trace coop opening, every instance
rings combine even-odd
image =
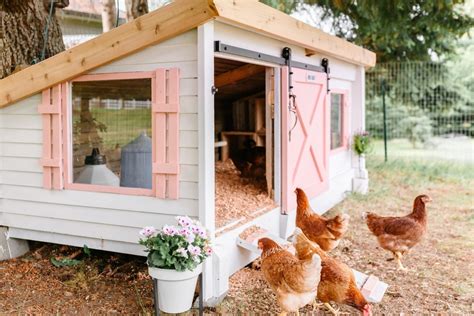
[[[227,230],[245,223],[259,216],[275,207],[274,197],[273,128],[272,106],[273,90],[273,68],[220,58],[215,58],[215,76],[214,84],[218,91],[214,94],[215,112],[215,172],[216,186],[215,205],[216,227],[217,233]]]
[[[72,82],[72,149],[72,175],[73,183],[98,185],[112,187],[152,189],[152,126],[151,109],[152,103],[151,82],[150,78],[138,79],[85,81]]]

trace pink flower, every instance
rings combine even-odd
[[[212,254],[212,248],[207,246],[205,249],[205,253],[208,257],[209,256]]]
[[[139,233],[140,235],[149,238],[147,237],[151,237],[155,235],[156,235],[157,231],[154,227],[150,226],[146,227],[144,227]]]
[[[163,234],[169,236],[173,236],[177,234],[178,232],[176,228],[174,226],[164,225],[163,229],[162,230]]]
[[[187,258],[188,258],[188,254],[187,250],[181,247],[177,249],[176,252],[182,256],[182,257]]]
[[[191,245],[189,245],[188,248],[189,253],[193,256],[197,256],[201,254],[201,250],[200,247]]]
[[[207,236],[205,229],[197,225],[192,225],[191,228],[192,232],[202,238],[206,238],[206,234]]]
[[[188,228],[183,228],[179,230],[179,235],[184,236],[186,240],[190,243],[194,242],[195,238],[195,236],[192,231]]]
[[[187,227],[193,224],[193,220],[186,216],[177,216],[176,218],[178,221],[179,225],[183,227]]]

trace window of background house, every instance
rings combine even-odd
[[[337,149],[343,145],[343,110],[344,112],[343,105],[343,94],[333,93],[331,94],[330,125],[330,149]]]
[[[120,187],[142,188],[151,189],[152,185],[152,127],[151,108],[152,104],[151,85],[151,78],[141,79],[85,81],[72,82],[72,150],[72,174],[74,183],[101,185]]]

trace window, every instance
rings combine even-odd
[[[72,83],[72,153],[73,183],[91,184],[118,187],[128,187],[152,189],[152,153],[151,82],[150,78],[138,79],[109,80],[95,81],[81,81]]]
[[[340,94],[333,93],[335,94],[331,94],[331,109],[330,113],[331,117],[330,130],[331,139],[330,143],[331,145],[331,149],[335,149],[342,146],[343,122],[342,111],[343,113],[343,106],[342,102],[343,96]]]
[[[175,68],[167,69],[161,68],[154,71],[84,75],[71,81],[57,85],[43,91],[42,104],[37,108],[43,118],[43,153],[41,161],[43,168],[43,188],[59,190],[66,189],[125,194],[155,196],[159,198],[178,199],[179,193],[179,69]]]

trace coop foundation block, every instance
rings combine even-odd
[[[369,183],[369,179],[367,178],[354,178],[352,181],[352,191],[360,194],[364,194],[364,195],[368,193]]]
[[[0,227],[0,261],[11,259],[24,255],[29,249],[28,242],[25,240],[12,238],[8,238],[8,227]]]

